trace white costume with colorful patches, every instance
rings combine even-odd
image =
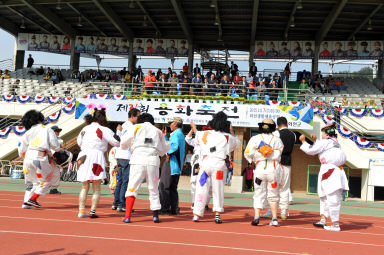
[[[159,175],[160,157],[166,154],[166,152],[170,149],[170,145],[163,135],[161,130],[160,130],[148,122],[135,125],[128,128],[126,133],[121,137],[121,149],[126,150],[130,149],[132,153],[130,161],[130,173],[127,191],[125,196],[127,197],[132,196],[137,197],[141,185],[144,179],[146,179],[148,186],[150,205],[150,209],[153,211],[160,210],[161,208],[158,185],[159,185]]]
[[[281,155],[283,148],[283,144],[280,138],[276,137],[271,134],[258,134],[260,135],[253,136],[248,143],[244,155],[249,163],[255,162],[254,179],[254,209],[262,209],[266,198],[269,203],[277,203],[279,200],[279,191],[278,187],[279,183],[279,176],[281,167],[280,162]],[[263,141],[271,147],[273,151],[268,157],[264,157],[258,150],[259,146]]]
[[[195,139],[191,137],[187,136],[186,137],[185,139],[187,144],[193,147],[194,147],[194,152],[191,159],[191,176],[190,180],[191,186],[191,195],[192,203],[196,202],[195,201],[196,188],[197,178],[198,174],[194,174],[195,166],[198,163],[200,168],[201,167],[202,159],[202,157],[200,145],[196,145],[195,143]],[[207,204],[208,204],[212,196],[212,182],[210,182],[210,189],[207,195]]]
[[[200,146],[201,150],[202,160],[200,166],[200,170],[197,179],[195,201],[193,213],[199,216],[203,216],[207,198],[208,196],[210,184],[212,181],[213,205],[213,212],[224,212],[224,181],[223,179],[226,173],[227,169],[225,160],[229,154],[240,146],[240,139],[229,134],[211,130],[209,131],[197,131],[195,139],[195,145]]]
[[[303,143],[300,148],[302,150],[309,155],[318,155],[321,163],[320,171],[318,177],[318,184],[317,189],[320,200],[320,214],[331,218],[332,222],[338,222],[339,220],[341,204],[341,195],[343,191],[349,190],[348,181],[345,173],[342,167],[346,160],[346,156],[335,138],[327,138],[329,139],[316,140],[313,145],[307,143]]]
[[[114,138],[114,133],[109,128],[102,126],[95,122],[83,128],[78,137],[77,142],[81,149],[81,151],[78,156],[78,160],[85,155],[86,157],[85,161],[79,167],[77,174],[77,181],[83,182],[87,181],[96,180],[101,180],[106,178],[105,163],[105,159],[104,154],[108,148],[108,144],[111,144],[113,146],[119,146],[119,141]]]
[[[25,133],[19,143],[18,150],[19,156],[24,158],[24,165],[25,181],[27,185],[24,201],[27,202],[32,194],[35,193],[39,195],[45,195],[50,187],[50,182],[52,179],[52,166],[49,158],[51,154],[50,150],[56,151],[60,151],[60,144],[53,130],[41,124],[37,124]]]

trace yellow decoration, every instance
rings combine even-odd
[[[46,182],[41,182],[40,187],[43,188],[43,187],[45,183]]]
[[[207,136],[211,133],[207,131],[205,132],[204,133],[202,140],[204,144],[207,144]]]
[[[134,192],[135,190],[135,188],[129,188],[130,193],[131,192]]]
[[[32,141],[31,146],[36,148],[40,146],[42,142],[42,140],[38,137],[37,137]]]
[[[140,125],[136,125],[134,132],[134,135],[136,135],[137,131],[143,126]]]
[[[27,170],[29,169],[24,168],[24,174],[27,175],[29,171]]]
[[[245,152],[247,154],[249,154],[250,150],[248,146],[247,145]]]

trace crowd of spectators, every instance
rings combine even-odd
[[[308,90],[314,93],[331,94],[332,96],[332,91],[336,91],[340,92],[346,90],[346,86],[343,79],[338,77],[334,78],[331,74],[327,77],[323,77],[321,71],[318,71],[318,73],[313,75],[305,70],[297,73],[297,81],[301,81],[299,86],[300,92],[298,93],[303,93]]]

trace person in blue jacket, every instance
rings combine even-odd
[[[183,120],[179,117],[175,117],[169,122],[172,133],[170,135],[170,144],[171,148],[166,155],[166,160],[163,165],[161,173],[159,189],[160,191],[160,199],[162,207],[160,213],[163,214],[171,214],[175,215],[179,214],[180,210],[178,206],[179,199],[177,190],[179,179],[183,165],[184,156],[185,152],[185,139],[184,135],[182,131]]]

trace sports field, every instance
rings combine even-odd
[[[250,225],[253,215],[251,194],[226,194],[223,224],[218,225],[213,222],[215,216],[210,212],[198,223],[191,222],[192,212],[190,208],[190,192],[180,189],[181,215],[175,216],[161,216],[161,224],[153,224],[146,189],[142,189],[136,202],[131,224],[125,224],[121,222],[123,215],[111,210],[112,197],[107,186],[103,186],[102,195],[98,211],[99,219],[77,219],[78,194],[81,188],[77,183],[62,183],[60,190],[65,194],[59,195],[48,195],[39,199],[44,208],[29,210],[21,209],[25,186],[22,180],[0,179],[0,228],[1,254],[22,254],[27,255],[50,254],[84,255],[91,254],[212,254],[382,254],[384,250],[384,203],[343,202],[341,221],[342,232],[330,232],[312,227],[312,222],[318,219],[318,202],[317,198],[295,198],[295,204],[290,207],[290,217],[276,228],[268,226],[269,220],[261,220],[261,225],[256,227]],[[90,196],[87,204],[90,206]]]

